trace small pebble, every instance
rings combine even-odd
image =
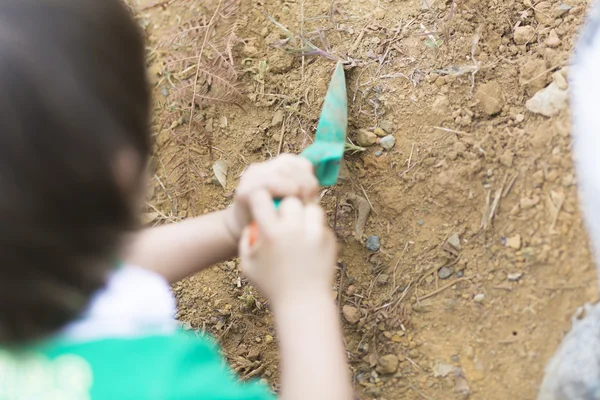
[[[449,244],[457,250],[460,250],[461,248],[461,244],[459,235],[455,233],[447,240],[448,244]]]
[[[380,128],[382,129],[389,134],[392,134],[394,130],[394,124],[392,121],[386,120],[384,120],[380,122]]]
[[[523,275],[523,273],[511,273],[510,275],[509,273],[507,277],[509,281],[515,282],[519,280]]]
[[[440,277],[438,278],[445,279],[449,278],[452,274],[453,272],[451,268],[447,267],[443,267],[438,271],[438,275]]]
[[[424,225],[424,221],[423,219],[419,219],[417,222],[417,223],[419,226],[423,226]]]
[[[391,150],[394,146],[396,141],[395,137],[391,135],[387,135],[381,139],[379,143],[383,148],[387,150]]]
[[[485,299],[485,294],[481,293],[478,294],[474,296],[474,301],[478,303],[482,303]]]
[[[271,123],[271,127],[275,127],[282,124],[283,122],[284,116],[284,112],[281,110],[277,110],[274,114]]]
[[[496,81],[491,81],[480,86],[476,92],[475,98],[476,97],[484,114],[488,116],[492,116],[501,112],[505,102],[502,92],[502,86]]]
[[[169,89],[165,87],[164,86],[161,90],[161,93],[163,97],[168,97],[169,95]]]
[[[378,157],[382,156],[383,154],[383,150],[379,150],[375,152],[375,156]]]
[[[547,39],[546,40],[546,45],[551,48],[556,48],[560,46],[561,42],[561,41],[556,31],[557,30],[551,30]]]
[[[518,123],[522,123],[523,122],[525,118],[524,114],[517,114],[515,117],[515,121]]]
[[[375,129],[374,129],[373,133],[374,133],[379,137],[383,137],[387,135],[386,131],[380,127],[379,127]]]
[[[387,274],[380,274],[377,279],[377,283],[380,285],[385,285],[388,283],[389,279],[389,275]]]
[[[522,198],[520,201],[520,205],[521,209],[530,209],[537,205],[541,201],[540,197],[536,195],[531,198]]]
[[[397,371],[399,360],[397,356],[393,354],[389,354],[381,357],[378,360],[377,372],[381,374],[393,374]]]
[[[554,17],[559,18],[563,16],[569,12],[572,8],[573,7],[565,3],[561,3],[560,5],[553,10]]]
[[[517,45],[521,45],[532,42],[535,42],[536,35],[536,31],[534,27],[528,25],[526,26],[520,26],[516,28],[513,35],[513,39]]]
[[[342,309],[342,313],[347,322],[354,325],[354,324],[358,323],[361,317],[361,312],[357,308],[347,305],[345,305]]]
[[[380,238],[377,236],[368,236],[366,241],[366,245],[367,249],[373,252],[379,251],[380,247]]]
[[[514,153],[508,149],[500,156],[499,160],[503,165],[510,168],[513,164],[514,160]]]
[[[354,285],[349,285],[346,291],[346,294],[349,296],[353,296],[356,292],[356,287]]]
[[[505,241],[505,246],[508,247],[518,250],[521,248],[522,243],[521,236],[518,234],[514,236],[509,238],[505,238],[504,243]]]
[[[374,14],[375,18],[380,20],[385,18],[385,10],[381,8],[377,8],[376,10],[375,8]]]
[[[461,278],[464,277],[464,271],[460,270],[462,271],[458,271],[456,274],[457,278]]]
[[[377,139],[377,135],[374,133],[364,129],[360,129],[357,134],[356,137],[356,141],[359,146],[366,147],[370,146],[376,143]]]

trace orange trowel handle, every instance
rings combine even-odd
[[[259,233],[259,228],[256,222],[253,221],[249,226],[250,231],[249,242],[250,246],[253,246],[258,240],[260,232]],[[282,200],[283,199],[275,198],[274,201],[275,208],[278,208]]]
[[[256,222],[252,222],[249,227],[250,231],[249,238],[249,243],[251,247],[257,242],[259,234],[259,230],[258,226]]]

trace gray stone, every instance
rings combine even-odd
[[[396,141],[395,137],[391,135],[387,135],[381,139],[379,143],[383,148],[387,150],[391,150],[394,146]]]
[[[453,272],[451,268],[443,266],[438,272],[438,274],[439,278],[444,279],[445,279],[449,278],[452,274]]]
[[[380,238],[377,236],[368,236],[366,240],[366,245],[367,249],[373,252],[379,251],[380,247]]]

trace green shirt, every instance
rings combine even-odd
[[[274,400],[274,395],[263,385],[257,382],[242,383],[231,371],[213,343],[205,337],[199,337],[194,333],[172,328],[175,324],[168,304],[172,296],[167,284],[143,270],[130,268],[116,274],[105,290],[94,299],[88,313],[65,329],[57,338],[19,352],[0,350],[0,400],[260,400]],[[132,289],[132,281],[139,285]]]

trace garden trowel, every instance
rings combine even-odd
[[[342,63],[338,62],[327,92],[318,124],[314,143],[304,150],[300,155],[311,161],[315,168],[315,173],[321,186],[330,186],[335,184],[338,179],[341,161],[343,157],[345,147],[348,121],[347,97],[345,75]]]
[[[300,155],[306,158],[314,165],[315,174],[321,186],[330,186],[335,184],[339,178],[340,164],[344,154],[346,139],[348,120],[347,96],[345,74],[342,63],[338,61],[326,94],[318,124],[314,143],[308,147]],[[254,243],[258,236],[257,226],[253,223],[251,227],[250,243]],[[275,203],[277,207],[281,199],[276,199]]]

